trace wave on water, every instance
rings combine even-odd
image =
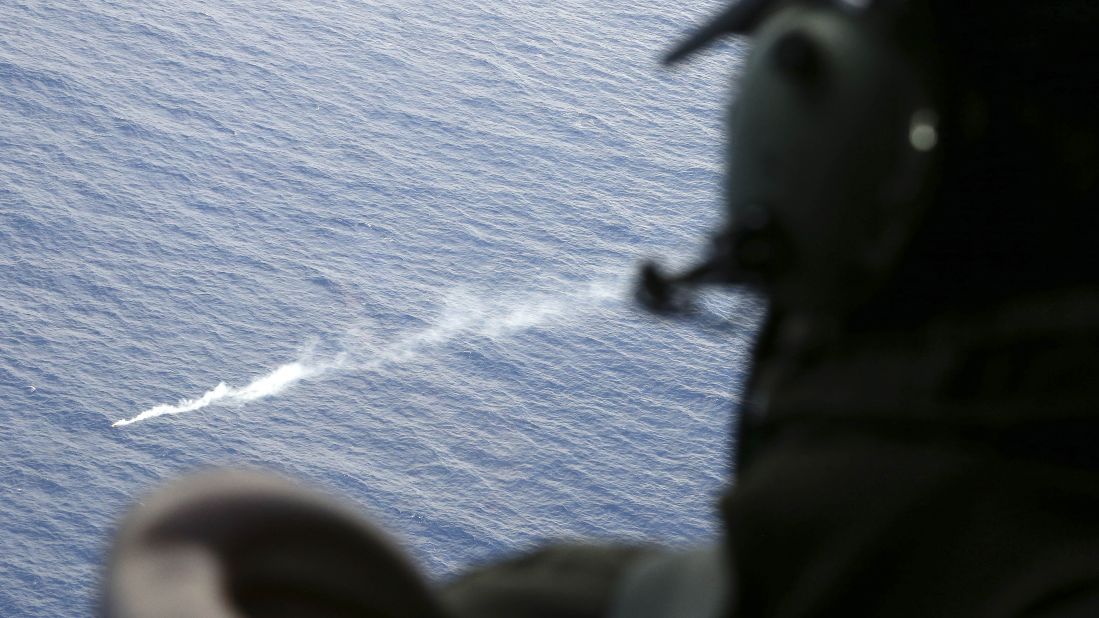
[[[368,371],[413,360],[426,351],[440,347],[457,336],[464,334],[497,339],[555,321],[578,317],[599,304],[622,296],[624,283],[593,282],[562,294],[546,294],[514,300],[485,301],[467,293],[457,292],[449,298],[441,315],[431,326],[402,337],[382,349],[366,355],[360,350],[350,349],[341,352],[328,362],[317,363],[302,359],[285,364],[240,388],[231,387],[222,382],[197,398],[180,400],[177,404],[161,404],[148,409],[131,418],[115,421],[111,427],[119,427],[162,416],[189,412],[219,403],[243,403],[278,394],[299,381],[318,377],[333,370],[350,371]]]

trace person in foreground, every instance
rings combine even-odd
[[[1006,3],[899,0],[790,1],[740,0],[668,56],[676,63],[722,34],[752,35],[754,47],[728,118],[727,222],[702,265],[674,277],[652,264],[643,268],[639,294],[654,310],[690,312],[689,289],[705,284],[750,285],[768,296],[770,312],[755,349],[749,389],[737,419],[735,483],[720,501],[725,537],[717,546],[688,552],[624,546],[559,545],[475,569],[435,588],[375,528],[345,507],[285,481],[253,473],[225,472],[185,479],[153,495],[123,521],[107,568],[102,607],[106,616],[323,616],[526,617],[1099,616],[1099,178],[1099,58],[1091,39],[1099,29],[1099,3],[1083,0]]]

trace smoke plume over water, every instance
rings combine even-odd
[[[448,299],[440,316],[428,327],[401,337],[378,351],[368,354],[352,347],[339,352],[329,361],[319,362],[305,358],[284,364],[241,387],[231,387],[223,381],[197,398],[180,400],[177,404],[160,404],[143,411],[132,418],[115,421],[111,426],[120,427],[162,416],[195,411],[215,404],[244,403],[280,394],[299,381],[318,378],[323,375],[337,371],[368,371],[413,360],[426,352],[440,347],[460,335],[478,336],[496,340],[533,328],[547,326],[580,317],[598,306],[621,296],[624,288],[623,282],[596,282],[577,286],[569,292],[490,301],[465,293],[456,293]]]

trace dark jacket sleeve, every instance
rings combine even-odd
[[[546,547],[512,559],[471,570],[444,586],[441,592],[443,604],[454,618],[494,617],[499,618],[593,618],[605,616],[609,613],[617,587],[623,574],[638,561],[651,554],[650,550],[635,547],[565,544]]]

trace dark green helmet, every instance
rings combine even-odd
[[[1064,71],[1065,56],[1080,57],[1089,24],[1095,26],[1097,9],[1076,1],[1058,3],[1058,9],[912,0],[742,1],[731,6],[667,57],[675,63],[723,34],[751,34],[755,44],[729,113],[726,181],[727,225],[715,240],[713,256],[702,266],[676,278],[664,278],[653,265],[644,270],[642,293],[655,306],[673,299],[670,283],[747,283],[763,288],[777,311],[843,317],[868,311],[889,315],[938,311],[940,307],[1098,279],[1091,243],[1079,232],[1095,222],[1094,196],[1099,182],[1099,146],[1094,115],[1082,101],[1094,101],[1095,62],[1079,64],[1078,73]],[[1019,33],[1019,24],[1032,24],[1036,30]]]
[[[917,17],[901,11],[812,3],[787,6],[766,20],[757,30],[755,50],[742,77],[739,98],[730,111],[726,195],[729,237],[738,241],[730,255],[735,268],[765,287],[775,305],[817,311],[835,311],[863,301],[893,269],[925,204],[928,186],[937,154],[940,108],[923,48],[911,49],[898,33],[916,28]]]

